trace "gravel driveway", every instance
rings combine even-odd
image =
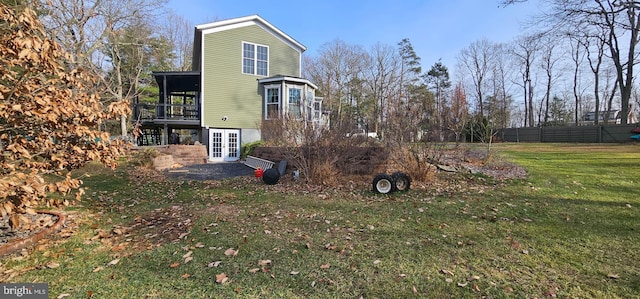
[[[241,162],[225,162],[223,163],[212,163],[192,165],[174,169],[166,170],[165,172],[167,176],[174,179],[189,180],[218,180],[235,177],[244,176],[253,176],[254,170]]]

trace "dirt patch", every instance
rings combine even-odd
[[[486,150],[482,150],[476,149],[472,150],[468,149],[452,149],[443,153],[438,162],[453,167],[457,172],[486,175],[497,180],[520,179],[525,179],[527,174],[525,169],[513,163],[507,161],[494,154],[490,157]]]
[[[169,208],[156,209],[145,214],[136,216],[132,221],[124,225],[116,225],[110,230],[97,230],[91,241],[99,241],[113,252],[125,252],[133,250],[138,251],[162,246],[167,243],[178,242],[182,239],[186,238],[191,232],[193,223],[196,219],[196,215],[188,211],[179,205],[175,205]]]
[[[211,206],[201,212],[203,214],[213,214],[217,215],[222,218],[225,218],[234,217],[240,214],[239,213],[238,209],[234,206],[232,206],[224,204],[218,204]]]

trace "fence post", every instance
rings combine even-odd
[[[541,126],[539,126],[538,129],[538,142],[542,142],[543,140],[543,131]]]
[[[597,137],[598,143],[602,143],[602,135],[603,127],[602,125],[598,125]]]

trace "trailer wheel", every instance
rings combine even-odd
[[[278,169],[274,168],[269,168],[271,169],[267,169],[263,172],[262,179],[266,185],[273,185],[277,183],[280,177],[280,173],[279,173]]]
[[[392,192],[394,189],[394,182],[391,176],[390,176],[386,174],[382,173],[375,176],[372,183],[373,191],[378,193],[385,194]]]
[[[403,172],[396,172],[391,175],[391,176],[394,182],[395,191],[405,192],[409,190],[410,188],[411,180],[408,174],[407,174]]]

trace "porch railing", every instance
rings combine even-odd
[[[195,105],[169,104],[152,104],[138,103],[133,105],[134,119],[147,120],[156,120],[160,119],[173,120],[200,120],[200,115],[199,106]]]

